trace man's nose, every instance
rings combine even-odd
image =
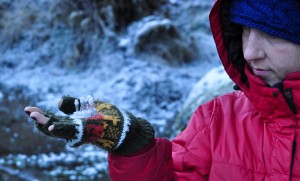
[[[248,61],[260,60],[264,58],[265,58],[264,41],[264,37],[262,36],[262,32],[259,31],[251,28],[249,33],[248,36],[243,37],[243,51],[245,60]]]

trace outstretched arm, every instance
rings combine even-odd
[[[204,180],[208,179],[211,163],[210,138],[208,117],[210,117],[213,104],[212,102],[201,107],[195,112],[186,129],[172,142],[167,139],[161,138],[154,139],[154,134],[152,126],[145,120],[137,118],[129,113],[125,112],[130,122],[129,130],[125,135],[124,139],[118,147],[108,147],[104,144],[107,140],[115,145],[118,145],[120,138],[111,135],[118,135],[115,131],[123,127],[113,127],[115,121],[107,120],[107,116],[123,116],[124,112],[114,110],[117,107],[104,103],[95,101],[95,105],[99,116],[81,120],[84,126],[84,132],[82,138],[75,142],[75,146],[85,143],[92,143],[108,151],[109,155],[108,159],[110,175],[112,180],[122,180],[126,181],[133,180]],[[48,114],[37,108],[33,107],[26,107],[25,110],[32,118],[36,120],[37,128],[42,132],[50,136],[59,137],[68,140],[74,139],[74,135],[65,133],[73,133],[77,123],[69,117],[57,117],[54,115]],[[69,109],[68,104],[63,99],[59,107],[63,112],[66,106],[68,109],[68,114],[72,114],[76,108]],[[124,121],[124,117],[116,119]],[[112,114],[117,112],[119,114]],[[68,102],[74,102],[73,100]]]
[[[36,126],[40,131],[49,136],[61,138],[65,139],[70,146],[79,146],[82,144],[89,143],[94,144],[112,153],[120,155],[126,155],[136,153],[154,141],[154,129],[147,121],[136,117],[130,113],[119,109],[113,105],[99,101],[88,102],[88,99],[76,99],[65,95],[59,103],[59,109],[70,116],[57,116],[52,113],[43,111],[35,107],[27,107],[23,110],[30,115],[30,117],[36,120]],[[79,103],[80,110],[76,111],[77,107],[73,105],[77,100]],[[88,115],[88,117],[79,117]],[[84,110],[87,106],[89,109]],[[90,114],[91,112],[95,111],[95,113]],[[89,113],[87,114],[81,114],[83,113]]]

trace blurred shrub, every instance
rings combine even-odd
[[[167,2],[167,0],[159,0],[155,1],[149,0],[108,0],[104,1],[94,0],[79,0],[75,1],[69,0],[56,1],[56,2],[52,9],[54,14],[53,19],[56,20],[63,20],[64,24],[68,24],[74,28],[74,30],[91,30],[95,33],[100,32],[105,34],[109,33],[108,31],[122,30],[125,27],[132,22],[140,19],[151,14],[161,6]],[[63,13],[57,13],[57,11],[61,12]]]
[[[30,7],[31,3],[20,1],[19,3],[14,3],[14,1],[0,1],[0,40],[2,43],[2,47],[4,46],[5,47],[13,45],[23,39],[23,33],[24,29],[27,29],[31,24],[35,23],[36,19],[36,15],[37,13],[35,8]]]
[[[117,23],[115,28],[118,30],[128,25],[128,24],[141,18],[147,16],[151,14],[156,10],[163,4],[167,3],[167,0],[154,0],[156,1],[150,0],[110,0],[111,5],[112,5],[114,15]]]
[[[104,1],[94,0],[37,0],[27,0],[19,1],[15,0],[7,1],[0,1],[0,41],[3,42],[0,46],[0,50],[5,51],[8,49],[18,48],[29,52],[37,49],[42,54],[39,61],[49,61],[50,59],[59,66],[73,67],[79,65],[86,65],[88,59],[101,59],[101,55],[106,52],[114,49],[114,45],[118,32],[123,30],[128,24],[152,13],[167,1],[161,0],[156,1],[148,0],[108,0]]]

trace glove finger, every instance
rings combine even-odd
[[[64,112],[66,114],[71,114],[75,112],[76,110],[74,102],[76,99],[76,98],[68,96],[63,96],[59,102],[59,105],[58,106],[60,111]]]
[[[44,114],[44,112],[40,109],[38,107],[34,107],[28,106],[24,108],[24,111],[29,115],[33,112],[38,112],[42,114]]]
[[[82,125],[70,122],[70,123],[57,122],[53,124],[53,128],[50,132],[51,135],[55,137],[62,138],[69,140],[76,139],[78,138],[78,135],[80,131],[81,128],[82,130]]]
[[[44,125],[48,122],[49,118],[44,116],[44,115],[38,112],[32,112],[30,115],[31,118],[35,120],[39,123],[43,125]]]
[[[48,136],[52,136],[51,135],[47,128],[43,125],[37,122],[35,122],[35,127],[41,132]]]
[[[46,124],[42,125],[44,124],[38,123],[36,120],[35,125],[35,127],[41,132],[48,136],[52,136],[49,130],[48,129],[50,125],[53,125],[53,123],[59,121],[55,119],[49,119]]]

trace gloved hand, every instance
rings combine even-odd
[[[85,143],[92,143],[110,152],[121,155],[133,154],[141,150],[151,143],[154,139],[154,129],[148,122],[140,118],[137,118],[130,113],[119,109],[113,105],[99,101],[94,101],[92,103],[83,99],[79,100],[68,96],[63,96],[59,104],[59,109],[70,116],[57,116],[49,112],[44,115],[50,118],[45,125],[38,123],[36,123],[37,128],[46,135],[66,139],[69,146],[78,146]],[[85,118],[77,118],[77,116],[85,110],[81,110],[85,107],[90,107],[85,111],[89,114],[95,110],[92,116]],[[78,101],[77,105],[73,103]]]

